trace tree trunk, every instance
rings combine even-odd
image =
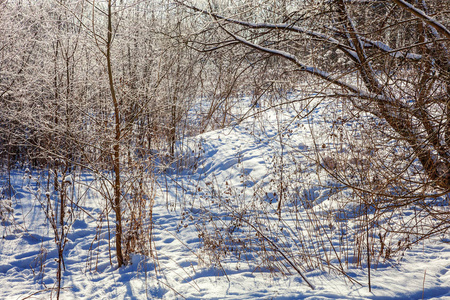
[[[121,191],[120,168],[120,145],[119,145],[121,137],[119,106],[116,95],[113,78],[111,60],[112,27],[112,13],[111,9],[112,7],[111,0],[108,0],[108,27],[106,56],[110,91],[114,108],[115,120],[115,134],[113,150],[113,168],[115,176],[114,185],[114,196],[113,207],[116,217],[116,252],[118,264],[120,268],[124,263],[122,248],[122,226],[121,203]]]

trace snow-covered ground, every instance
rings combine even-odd
[[[196,169],[168,170],[158,178],[158,187],[153,208],[153,228],[152,243],[156,253],[152,258],[134,253],[128,266],[117,269],[114,251],[109,251],[109,244],[108,220],[99,218],[105,201],[94,190],[84,191],[94,178],[88,174],[77,175],[66,183],[72,185],[82,183],[70,193],[83,195],[70,226],[64,253],[65,270],[62,276],[61,299],[308,299],[450,299],[450,244],[437,239],[426,241],[407,251],[402,259],[379,263],[371,268],[372,292],[367,287],[367,269],[349,266],[348,276],[362,284],[353,283],[333,272],[300,266],[301,272],[316,289],[311,289],[299,273],[276,272],[260,266],[259,259],[244,261],[232,255],[223,259],[220,264],[210,264],[212,252],[204,251],[204,240],[199,236],[202,230],[221,230],[217,225],[220,220],[228,221],[231,214],[260,208],[275,216],[268,221],[270,227],[277,222],[277,206],[276,195],[278,174],[285,174],[290,181],[296,173],[291,168],[301,168],[301,187],[311,193],[309,197],[316,207],[331,205],[330,188],[320,180],[326,180],[316,174],[320,170],[315,163],[305,157],[314,146],[311,130],[317,133],[328,130],[323,118],[324,108],[322,104],[306,119],[293,119],[294,110],[278,114],[272,111],[246,119],[227,128],[209,132],[183,141],[184,153],[196,152]],[[0,248],[0,299],[41,299],[56,298],[56,272],[58,255],[52,229],[45,216],[42,201],[47,198],[46,187],[41,185],[47,175],[45,171],[20,169],[12,172],[10,178],[13,189],[4,189],[2,203],[3,218]],[[280,217],[288,228],[293,229],[292,204],[287,198]],[[273,169],[284,158],[285,173]],[[260,199],[258,207],[249,207],[249,203],[256,204],[255,199]],[[280,133],[286,142],[280,145]],[[1,182],[4,187],[7,178],[3,177]],[[210,217],[212,224],[205,224]]]

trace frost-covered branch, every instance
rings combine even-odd
[[[429,16],[423,11],[406,2],[403,0],[393,0],[393,2],[410,12],[438,31],[440,33],[446,37],[446,38],[450,39],[450,30],[449,30],[442,24],[435,19]]]
[[[360,39],[365,43],[365,47],[371,46],[383,52],[388,54],[393,57],[398,58],[403,58],[417,61],[422,59],[422,55],[414,53],[407,52],[403,52],[402,49],[393,49],[386,44],[380,41],[376,41],[360,36]]]
[[[301,34],[305,34],[311,37],[322,41],[335,46],[339,49],[345,53],[354,60],[357,58],[357,53],[347,46],[343,44],[338,40],[323,33],[312,30],[292,24],[284,23],[265,23],[267,22],[259,23],[249,22],[226,17],[221,15],[210,12],[191,5],[189,5],[183,2],[178,1],[176,2],[193,10],[212,17],[218,20],[222,20],[234,24],[243,26],[249,28],[255,29],[259,29],[282,30],[289,31]]]

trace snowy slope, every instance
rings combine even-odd
[[[266,192],[277,189],[273,184],[275,160],[280,158],[280,153],[286,159],[287,169],[292,168],[292,157],[296,158],[303,171],[303,186],[316,206],[333,204],[327,199],[331,189],[321,184],[322,177],[314,175],[318,167],[305,157],[314,146],[310,133],[312,125],[316,132],[327,129],[322,120],[323,111],[319,107],[308,119],[291,121],[296,112],[287,110],[282,115],[268,111],[261,116],[249,118],[228,128],[208,132],[184,142],[185,151],[197,152],[199,159],[195,171],[188,169],[160,174],[158,191],[153,211],[154,224],[152,242],[157,254],[152,257],[134,254],[130,265],[116,269],[114,251],[108,251],[108,220],[98,218],[101,214],[102,200],[98,193],[91,191],[84,195],[86,188],[75,188],[75,193],[84,194],[76,219],[70,228],[67,245],[64,252],[66,269],[63,274],[61,299],[335,299],[450,299],[450,243],[444,243],[437,239],[425,242],[406,252],[400,263],[393,261],[379,264],[371,270],[372,292],[367,289],[367,269],[350,267],[348,275],[363,285],[354,284],[335,274],[303,267],[303,273],[316,289],[312,290],[298,274],[287,276],[258,267],[258,261],[240,261],[233,256],[223,259],[221,266],[209,264],[211,253],[203,250],[203,242],[198,231],[206,217],[213,214],[226,222],[232,210],[241,211],[255,194],[264,200],[260,206],[276,216],[276,201],[272,204],[269,199],[277,196]],[[0,244],[0,299],[44,299],[55,298],[57,254],[53,233],[42,209],[42,200],[46,197],[41,181],[49,174],[36,170],[22,170],[11,173],[12,190],[3,190],[2,207],[10,207],[11,215],[5,217],[1,227],[3,238]],[[234,195],[229,208],[216,205],[214,197],[224,196],[225,190]],[[92,183],[92,176],[83,174],[72,181],[87,184]],[[288,142],[284,146],[279,143],[280,132]],[[282,213],[287,223],[292,221],[287,210]],[[4,187],[7,178],[1,180]]]

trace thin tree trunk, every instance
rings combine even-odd
[[[114,185],[114,196],[113,207],[116,217],[116,252],[118,264],[120,268],[124,263],[122,248],[122,227],[121,204],[121,191],[120,168],[120,147],[121,131],[120,126],[119,105],[117,99],[113,80],[111,60],[112,27],[112,21],[111,0],[108,0],[108,25],[107,44],[106,55],[108,74],[110,91],[114,108],[115,120],[115,136],[113,150],[113,167],[115,176]]]

